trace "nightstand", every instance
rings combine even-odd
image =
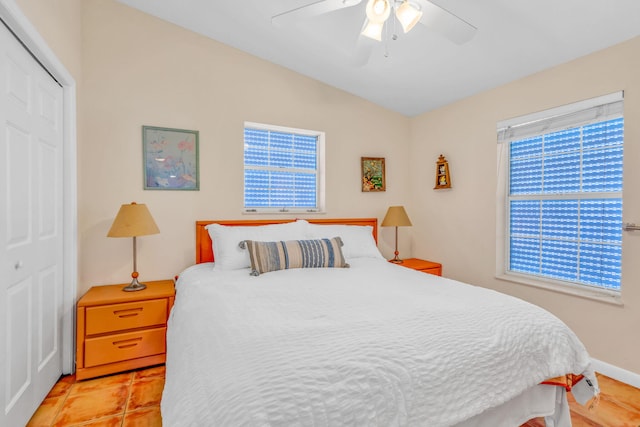
[[[410,258],[408,259],[404,259],[402,263],[396,264],[398,265],[420,271],[426,273],[441,276],[442,272],[442,265],[439,263],[424,260],[415,258]]]
[[[80,380],[153,365],[164,363],[166,355],[166,329],[168,317],[174,301],[175,293],[174,282],[170,280],[144,282],[148,288],[134,292],[125,292],[121,289],[128,284],[100,286],[93,287],[77,302],[76,378]]]

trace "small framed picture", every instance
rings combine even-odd
[[[199,190],[199,131],[148,126],[142,126],[144,173],[144,190]]]
[[[362,192],[373,192],[386,191],[385,164],[385,158],[361,157],[361,180]]]

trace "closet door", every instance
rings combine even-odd
[[[0,425],[17,426],[25,424],[62,373],[61,340],[63,283],[62,170],[63,159],[62,102],[62,88],[32,57],[4,25],[0,23],[0,162],[1,166],[0,193],[0,275],[2,279],[0,287],[0,399],[2,406],[0,413]]]

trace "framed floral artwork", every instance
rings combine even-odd
[[[199,131],[146,126],[142,126],[142,130],[144,166],[144,190],[199,190]]]
[[[386,191],[385,165],[385,158],[361,157],[361,178],[362,192],[371,192]]]

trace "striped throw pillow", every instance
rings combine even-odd
[[[247,240],[241,242],[240,246],[246,248],[249,252],[251,264],[251,274],[256,276],[262,273],[286,269],[299,268],[345,268],[349,267],[345,260],[341,248],[343,244],[340,237],[335,237],[331,239],[281,241],[267,242]]]

